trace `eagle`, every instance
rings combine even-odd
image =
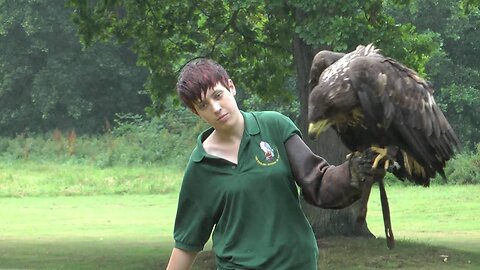
[[[382,166],[401,180],[408,180],[418,185],[429,186],[431,180],[437,173],[445,179],[444,167],[459,146],[458,137],[435,101],[433,95],[434,91],[430,83],[419,76],[417,72],[394,60],[381,54],[380,50],[372,44],[358,46],[354,51],[347,54],[322,50],[314,56],[310,71],[308,110],[308,134],[313,140],[330,127],[334,129],[347,148],[352,152],[373,153],[372,167]],[[393,248],[394,240],[391,228],[390,217],[383,179],[375,179],[379,183],[387,244],[388,248]],[[367,181],[362,198],[362,206],[357,221],[365,221],[366,209],[373,181]]]

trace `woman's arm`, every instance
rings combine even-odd
[[[191,252],[185,251],[181,249],[175,248],[173,248],[171,256],[167,267],[166,270],[190,270],[196,257],[198,253],[196,252]]]
[[[374,174],[385,174],[385,170],[372,169],[370,162],[361,156],[356,156],[349,160],[338,166],[330,166],[324,159],[313,153],[298,135],[294,135],[285,142],[285,146],[293,176],[302,190],[302,194],[308,203],[324,208],[342,208],[348,206],[361,197],[362,183],[366,177],[370,177]]]

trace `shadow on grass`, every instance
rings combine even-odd
[[[100,239],[69,241],[70,240],[46,240],[42,239],[37,241],[29,239],[24,241],[0,240],[0,269],[47,269],[51,270],[60,269],[78,270],[82,269],[116,269],[165,269],[171,251],[172,243],[165,243],[153,241],[141,241],[137,242],[129,240],[106,240]]]
[[[342,237],[338,238],[327,238],[319,241],[320,256],[319,259],[319,269],[349,269],[353,270],[368,269],[421,269],[425,270],[436,269],[480,269],[480,253],[473,253],[408,241],[396,241],[396,247],[392,250],[387,249],[385,239],[347,238]],[[205,251],[198,256],[193,269],[198,270],[215,270],[214,256],[211,251]]]
[[[171,251],[172,243],[168,242],[150,241],[110,240],[93,239],[89,240],[70,241],[54,240],[40,240],[36,241],[28,240],[0,240],[0,269],[134,269],[165,269]],[[319,269],[480,269],[480,253],[472,253],[407,241],[397,241],[395,249],[391,250],[386,249],[385,239],[339,238],[328,238],[320,240],[320,252]],[[206,251],[199,254],[193,269],[198,270],[216,269],[212,251]]]

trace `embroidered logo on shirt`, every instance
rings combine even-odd
[[[267,142],[261,141],[259,145],[264,154],[264,159],[260,160],[261,159],[257,156],[256,155],[256,160],[258,164],[265,166],[270,166],[275,164],[278,160],[278,156],[275,155],[275,151],[274,150]]]
[[[265,157],[267,161],[271,161],[274,157],[275,156],[274,151],[271,147],[267,142],[261,141],[260,144],[260,148],[264,151]]]

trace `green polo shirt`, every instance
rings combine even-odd
[[[201,143],[213,132],[212,127],[199,135],[196,148],[193,152],[185,173],[180,193],[174,231],[175,247],[189,251],[201,251],[211,235],[218,269],[260,269],[265,270],[300,269],[304,270],[317,269],[318,250],[313,232],[299,205],[298,192],[289,164],[284,144],[289,137],[300,132],[289,118],[276,112],[258,112],[248,113],[242,112],[245,121],[245,127],[239,150],[238,164],[207,154]]]

